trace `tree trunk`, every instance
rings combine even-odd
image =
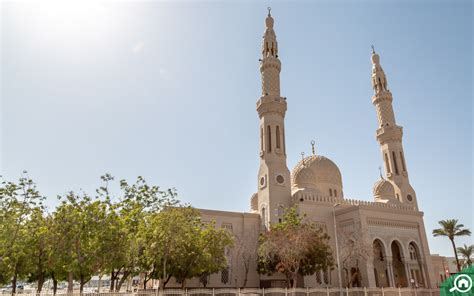
[[[114,284],[115,286],[115,276],[116,276],[114,272],[114,270],[112,270],[111,273],[110,280],[110,284],[109,291],[112,292],[113,292],[115,288]]]
[[[37,290],[37,294],[40,294],[42,290],[44,283],[44,273],[42,272],[40,272],[38,279]]]
[[[243,268],[245,268],[245,272],[243,284],[243,288],[245,288],[247,284],[248,278],[249,267],[247,265]]]
[[[168,275],[167,279],[164,281],[163,282],[163,289],[164,289],[171,278],[173,276],[169,275]]]
[[[85,283],[84,277],[81,273],[80,278],[80,292],[81,296],[83,294],[83,290]]]
[[[56,295],[57,290],[57,286],[58,282],[56,278],[55,277],[54,272],[52,273],[53,287],[53,295]]]
[[[143,289],[146,290],[147,283],[149,279],[147,279],[147,275],[149,274],[145,273],[145,274],[143,282]]]
[[[120,279],[120,280],[116,286],[116,290],[119,291],[120,291],[121,288],[123,284],[130,274],[131,272],[128,270],[124,270],[124,273]]]
[[[97,293],[101,294],[99,293],[101,292],[100,289],[101,291],[102,279],[101,281],[102,277],[102,273],[101,275],[100,273],[98,282]]]
[[[457,267],[458,272],[462,271],[461,270],[461,266],[460,265],[458,256],[456,246],[454,240],[454,238],[449,240],[451,240],[451,241],[455,256]]]
[[[73,276],[72,272],[69,272],[68,275],[68,285],[67,292],[69,293],[73,293]]]
[[[12,296],[16,293],[17,276],[17,272],[15,267],[15,272],[13,277],[12,280]]]

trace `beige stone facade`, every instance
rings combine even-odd
[[[372,201],[348,199],[344,197],[343,176],[334,162],[324,156],[313,154],[302,159],[290,173],[287,165],[285,136],[286,132],[284,121],[288,102],[280,93],[280,79],[281,63],[278,56],[278,46],[273,19],[269,12],[265,22],[260,63],[262,83],[262,93],[255,106],[260,120],[259,127],[259,153],[260,167],[256,180],[256,192],[250,199],[250,213],[242,213],[206,210],[201,210],[204,221],[216,220],[216,226],[228,229],[236,237],[236,245],[228,251],[229,269],[207,277],[186,282],[188,287],[203,286],[205,282],[208,287],[271,287],[282,286],[282,275],[262,276],[256,272],[256,252],[259,234],[281,220],[284,208],[297,204],[299,211],[329,234],[332,250],[336,256],[336,243],[334,239],[337,235],[340,261],[339,268],[320,272],[300,279],[297,286],[305,287],[339,287],[339,270],[343,287],[350,282],[351,286],[368,287],[435,287],[439,282],[439,270],[434,271],[423,220],[423,214],[418,207],[416,194],[409,181],[409,176],[402,143],[403,129],[397,123],[392,104],[392,96],[378,53],[372,52],[372,86],[374,93],[372,100],[377,117],[376,139],[380,146],[382,160],[385,165],[385,174],[374,184]]]

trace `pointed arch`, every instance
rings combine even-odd
[[[402,244],[396,239],[392,241],[390,246],[392,255],[392,264],[393,278],[395,287],[408,287],[408,279],[406,271],[405,263],[405,259]]]
[[[281,148],[280,137],[280,128],[277,124],[276,129],[276,148],[279,149]]]
[[[409,259],[410,264],[409,273],[410,279],[413,279],[415,284],[420,287],[426,287],[426,279],[425,281],[426,274],[425,270],[423,266],[423,259],[420,248],[415,241],[410,241],[408,245]]]
[[[268,152],[271,152],[272,148],[271,137],[271,128],[269,124],[267,127],[267,148]]]
[[[388,275],[388,266],[386,258],[387,258],[387,254],[384,242],[379,238],[374,238],[372,245],[373,253],[373,257],[374,275],[376,283],[376,287],[390,287],[390,279]]]
[[[394,167],[396,175],[399,175],[399,172],[397,162],[395,151],[392,151],[392,155]]]

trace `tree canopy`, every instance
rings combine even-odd
[[[276,273],[282,273],[286,278],[288,287],[296,287],[298,275],[304,276],[313,274],[317,271],[322,270],[326,270],[334,265],[331,250],[328,244],[329,236],[325,233],[313,223],[304,220],[304,216],[299,215],[296,206],[285,211],[282,222],[271,226],[269,231],[261,235],[259,244],[258,255],[258,273],[270,275]]]
[[[434,229],[432,234],[436,237],[439,236],[443,236],[447,237],[451,242],[455,257],[458,272],[462,271],[461,270],[461,265],[458,257],[458,253],[455,242],[455,238],[459,236],[470,236],[471,232],[469,229],[465,228],[463,224],[458,223],[458,219],[445,219],[447,220],[442,220],[438,222],[442,228]]]
[[[0,180],[0,285],[11,283],[14,293],[18,281],[36,282],[37,291],[41,292],[44,282],[50,278],[53,282],[54,293],[60,281],[69,281],[68,290],[73,290],[73,281],[79,282],[81,293],[85,284],[89,282],[93,275],[110,275],[110,291],[118,291],[127,279],[139,274],[145,274],[145,289],[147,279],[159,279],[167,281],[171,277],[178,279],[184,286],[186,279],[204,274],[211,274],[227,267],[226,249],[232,246],[233,241],[229,233],[211,223],[202,223],[199,211],[189,206],[181,205],[174,188],[163,190],[155,185],[149,185],[143,177],[139,177],[131,183],[123,179],[116,183],[110,174],[101,175],[101,184],[93,195],[83,192],[71,192],[58,196],[59,204],[54,210],[48,211],[43,204],[45,197],[40,194],[34,181],[25,173],[16,181]],[[115,186],[117,194],[112,194],[111,186]]]

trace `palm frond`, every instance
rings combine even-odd
[[[459,230],[456,234],[455,232],[455,236],[469,236],[471,235],[471,231],[468,229],[461,229],[463,230]]]

